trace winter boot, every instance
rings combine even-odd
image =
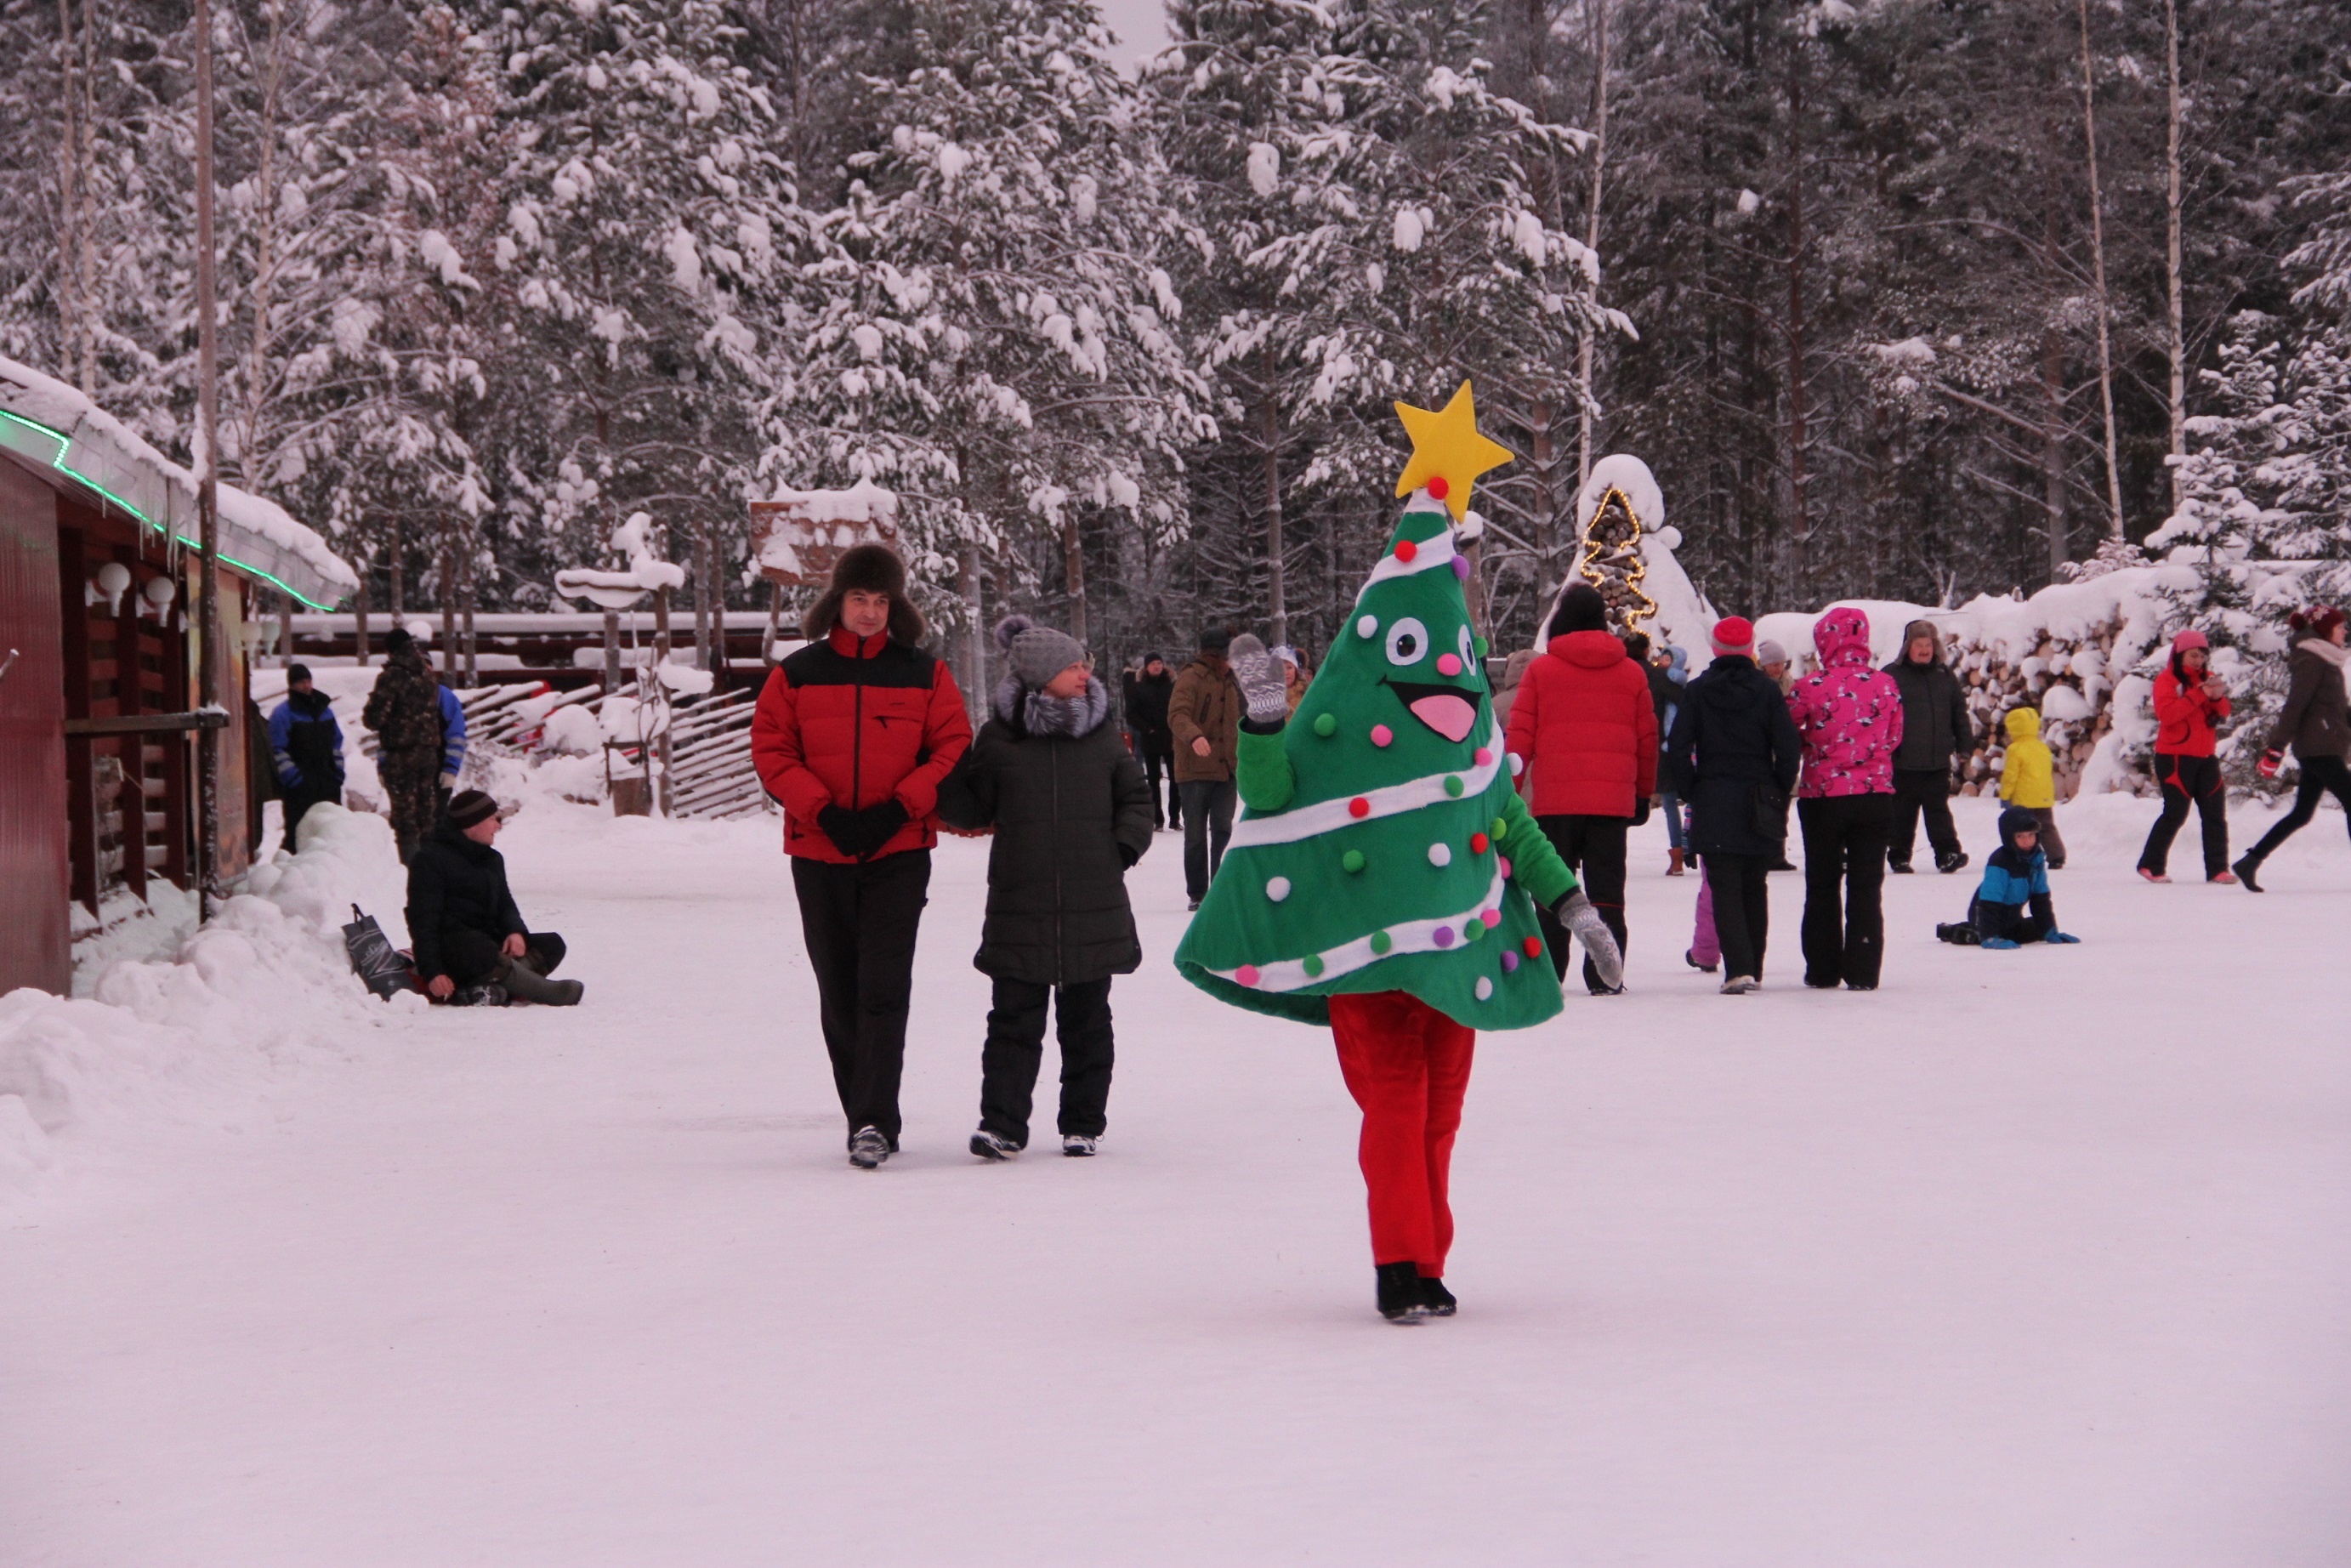
[[[1746,995],[1760,989],[1760,980],[1752,977],[1732,976],[1726,978],[1720,988],[1720,995]]]
[[[2257,874],[2260,869],[2260,862],[2249,854],[2236,861],[2231,868],[2240,883],[2250,892],[2260,893],[2266,891],[2257,882]]]
[[[1685,852],[1678,848],[1671,848],[1669,852],[1669,867],[1667,875],[1674,877],[1685,875]]]
[[[452,996],[449,1005],[462,1007],[505,1007],[509,998],[507,989],[495,981],[460,989]]]
[[[1963,851],[1953,851],[1947,853],[1938,853],[1936,858],[1936,865],[1938,872],[1944,874],[1949,874],[1964,868],[1970,863],[1970,856]]]
[[[968,1146],[972,1155],[987,1161],[1000,1162],[1019,1154],[1022,1145],[989,1131],[984,1127],[972,1134]]]
[[[852,1164],[862,1169],[876,1169],[890,1156],[889,1140],[875,1127],[869,1124],[858,1129],[850,1140],[849,1155]]]
[[[1889,872],[1894,874],[1913,874],[1913,868],[1907,860],[1889,862]]]
[[[1432,1317],[1447,1317],[1457,1314],[1458,1300],[1445,1286],[1440,1279],[1433,1277],[1421,1277],[1418,1281],[1426,1312]]]
[[[1980,932],[1972,925],[1965,923],[1948,923],[1936,925],[1936,934],[1938,941],[1963,946],[1980,946],[1981,939]]]
[[[1062,1153],[1068,1157],[1090,1157],[1098,1154],[1099,1137],[1077,1134],[1066,1134],[1062,1141]]]
[[[1416,1264],[1410,1261],[1377,1265],[1375,1270],[1377,1308],[1383,1317],[1390,1322],[1416,1324],[1426,1316],[1427,1309]]]
[[[2161,884],[2168,884],[2171,880],[2167,874],[2141,865],[2137,870],[2137,874],[2144,880],[2151,883]]]
[[[584,993],[584,986],[579,980],[549,981],[523,961],[516,960],[509,965],[503,980],[507,990],[516,998],[536,1004],[565,1007],[578,1005]]]
[[[1685,952],[1685,961],[1687,966],[1696,970],[1709,974],[1718,972],[1718,966],[1714,964],[1702,964],[1695,956],[1694,948]]]

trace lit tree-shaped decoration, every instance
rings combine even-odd
[[[1612,486],[1603,490],[1583,529],[1583,553],[1577,574],[1600,592],[1606,604],[1611,626],[1620,633],[1639,630],[1643,622],[1656,616],[1658,605],[1641,587],[1647,571],[1641,543],[1643,529],[1639,517],[1624,491]]]

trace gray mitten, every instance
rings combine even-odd
[[[1614,936],[1598,912],[1592,904],[1580,886],[1553,906],[1553,914],[1582,945],[1604,985],[1613,991],[1622,982],[1622,956]]]
[[[1256,635],[1245,633],[1233,639],[1227,657],[1246,701],[1249,720],[1259,725],[1277,725],[1288,717],[1288,699],[1282,666]]]

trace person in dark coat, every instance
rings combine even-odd
[[[2262,862],[2282,843],[2313,819],[2322,796],[2332,793],[2351,818],[2351,712],[2346,712],[2346,663],[2351,656],[2344,612],[2329,605],[2297,610],[2288,620],[2295,642],[2289,658],[2290,685],[2258,768],[2263,779],[2275,779],[2282,767],[2286,747],[2291,747],[2301,769],[2294,804],[2232,868],[2248,891],[2262,892],[2257,879]]]
[[[455,788],[466,745],[466,726],[461,704],[439,680],[408,631],[396,626],[386,635],[386,661],[363,709],[362,723],[379,737],[378,768],[401,857],[404,864],[438,819],[445,800]]]
[[[1151,792],[1154,826],[1181,827],[1180,796],[1175,779],[1175,742],[1168,720],[1175,677],[1156,653],[1144,653],[1139,671],[1123,680],[1123,708],[1136,757],[1144,772]],[[1163,773],[1165,780],[1166,797],[1164,815],[1161,800]]]
[[[1706,672],[1685,687],[1667,756],[1667,772],[1691,807],[1689,841],[1699,856],[1709,891],[1725,973],[1723,994],[1745,994],[1760,986],[1768,936],[1767,870],[1782,853],[1786,832],[1786,806],[1799,770],[1802,745],[1780,689],[1753,664],[1753,625],[1742,617],[1718,622],[1711,637],[1716,657]]]
[[[328,697],[316,691],[311,672],[298,663],[288,669],[288,694],[267,718],[267,734],[272,763],[284,811],[284,849],[296,851],[298,825],[313,804],[341,801],[344,779],[343,737]]]
[[[1230,834],[1238,796],[1235,784],[1239,723],[1245,706],[1227,656],[1234,636],[1228,628],[1210,628],[1200,632],[1198,652],[1176,676],[1170,699],[1169,720],[1176,750],[1175,770],[1185,824],[1185,869],[1189,906],[1197,909],[1221,861]]]
[[[1110,997],[1113,976],[1134,972],[1142,955],[1123,878],[1153,841],[1149,788],[1109,719],[1109,695],[1073,638],[1016,614],[995,631],[1011,668],[992,695],[992,716],[939,792],[939,815],[951,827],[967,832],[993,829],[987,909],[975,967],[994,979],[982,1060],[981,1116],[969,1145],[975,1156],[999,1161],[1026,1148],[1049,1000],[1055,1009],[1062,1067],[1058,1125],[1065,1155],[1092,1155],[1103,1133],[1114,1053]]]
[[[1895,821],[1887,852],[1892,872],[1909,873],[1918,821],[1922,812],[1938,870],[1947,874],[1963,868],[1970,861],[1960,845],[1949,803],[1954,761],[1963,762],[1977,747],[1961,683],[1944,661],[1940,638],[1933,623],[1922,618],[1906,626],[1903,655],[1886,667],[1901,695],[1904,716],[1903,739],[1894,759]]]
[[[417,971],[433,998],[465,1005],[503,1005],[510,999],[561,1006],[577,1005],[585,989],[580,981],[546,979],[568,951],[560,936],[529,931],[512,896],[502,855],[493,847],[501,825],[495,800],[482,790],[467,789],[454,796],[442,821],[419,847],[410,862],[406,915]]]
[[[900,1092],[918,929],[930,878],[936,792],[972,739],[962,697],[946,664],[920,648],[925,622],[908,596],[904,565],[887,546],[867,542],[844,550],[834,564],[830,585],[802,622],[808,643],[776,666],[757,701],[751,728],[752,760],[765,790],[785,809],[784,841],[819,995],[820,1025],[848,1128],[848,1158],[860,1168],[877,1169],[897,1148],[902,1127]]]

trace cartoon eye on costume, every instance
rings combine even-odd
[[[1416,618],[1406,617],[1396,621],[1389,630],[1385,647],[1386,656],[1392,664],[1402,666],[1418,663],[1428,652],[1429,639],[1426,626]]]
[[[1458,649],[1459,657],[1465,669],[1475,669],[1476,662],[1473,635],[1468,624],[1464,623],[1459,629]]]

